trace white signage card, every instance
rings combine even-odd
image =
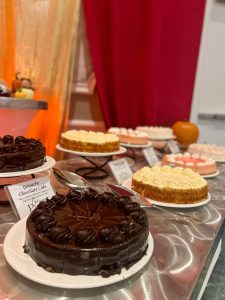
[[[155,153],[154,149],[152,148],[154,147],[149,147],[142,150],[142,151],[147,161],[150,166],[154,166],[155,164],[159,162],[159,160]]]
[[[5,190],[8,196],[13,209],[18,218],[22,218],[30,214],[30,213],[39,203],[47,198],[50,198],[55,195],[55,193],[52,187],[48,175],[43,177],[34,179],[5,187]]]
[[[177,144],[177,142],[173,140],[169,140],[167,144],[168,147],[170,152],[174,154],[180,153],[180,150]]]
[[[133,174],[126,159],[124,158],[109,162],[108,164],[113,175],[118,184],[120,184],[126,180],[131,178]]]

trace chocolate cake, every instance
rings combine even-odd
[[[13,172],[26,170],[35,168],[42,165],[46,161],[45,154],[45,148],[40,141],[32,138],[26,138],[22,136],[17,136],[14,140],[14,137],[10,135],[6,135],[0,139],[0,172]]]
[[[120,273],[122,268],[128,269],[145,255],[148,245],[147,241],[149,232],[148,220],[145,212],[138,203],[134,202],[128,197],[118,197],[111,193],[105,192],[101,194],[92,189],[87,189],[82,191],[72,190],[66,195],[57,194],[50,199],[40,203],[27,219],[26,230],[25,252],[29,254],[37,264],[46,269],[47,271],[75,275],[99,275],[106,277]]]

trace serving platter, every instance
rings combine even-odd
[[[69,153],[76,155],[90,157],[104,157],[109,156],[122,154],[126,152],[127,150],[126,148],[122,147],[120,147],[118,151],[110,152],[103,152],[105,153],[99,152],[87,152],[75,151],[67,149],[66,149],[62,147],[58,144],[57,143],[56,148],[57,150]]]
[[[153,252],[154,245],[152,236],[150,232],[148,238],[148,247],[146,255],[143,256],[142,259],[135,264],[127,270],[122,268],[121,274],[113,275],[107,278],[103,278],[102,276],[98,276],[76,275],[76,276],[59,273],[52,273],[48,272],[41,267],[36,264],[28,254],[24,253],[23,246],[25,241],[26,223],[27,216],[17,223],[10,229],[5,238],[3,248],[5,258],[8,263],[16,272],[25,277],[35,282],[49,286],[61,288],[78,289],[83,289],[90,288],[99,287],[115,283],[123,280],[133,275],[142,269],[148,262]]]

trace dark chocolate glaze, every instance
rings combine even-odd
[[[0,139],[0,172],[13,172],[26,170],[35,168],[40,166],[44,164],[46,160],[45,156],[46,154],[45,148],[40,141],[30,138],[26,138],[22,136],[19,136],[14,139],[12,135],[6,135]]]
[[[105,277],[120,273],[122,268],[128,268],[141,259],[146,252],[148,244],[147,242],[149,231],[148,219],[145,212],[138,203],[134,203],[129,197],[117,197],[110,193],[99,194],[95,191],[90,189],[82,191],[72,190],[66,195],[57,194],[52,198],[40,203],[36,209],[31,213],[27,220],[26,241],[24,247],[26,251],[38,264],[44,268],[55,272],[76,275],[101,275]]]

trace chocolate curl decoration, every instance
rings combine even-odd
[[[34,223],[36,224],[36,228],[38,232],[42,232],[44,233],[50,230],[56,223],[56,222],[53,216],[46,214],[46,211],[45,214],[42,214],[38,216],[34,219]]]
[[[17,136],[15,139],[15,144],[17,144],[26,143],[27,139],[23,136]]]
[[[14,139],[13,136],[9,135],[5,135],[2,139],[3,143],[6,144],[13,144],[14,143]]]
[[[18,149],[19,147],[19,151],[23,152],[27,152],[32,151],[32,146],[29,144],[28,143],[24,144],[20,143],[22,144],[19,144]]]
[[[100,238],[105,242],[114,243],[112,244],[117,244],[123,241],[124,239],[124,234],[116,227],[106,227],[108,228],[103,228],[100,232]]]
[[[90,200],[95,198],[98,194],[99,193],[95,190],[91,188],[88,188],[85,192],[85,197],[86,199],[90,199]]]
[[[113,193],[107,192],[105,192],[99,196],[100,200],[101,200],[102,204],[107,205],[107,206],[110,205],[115,198],[115,195]]]
[[[70,190],[70,191],[67,195],[67,197],[66,195],[68,201],[78,201],[82,200],[84,196],[83,192],[76,190]]]
[[[67,201],[67,200],[66,196],[56,193],[57,194],[50,199],[55,202],[56,205],[65,205]]]
[[[88,244],[92,243],[96,241],[97,237],[96,233],[91,229],[82,229],[84,230],[80,230],[76,233],[75,240],[75,241],[81,244]]]
[[[9,145],[9,144],[4,147],[4,152],[7,153],[13,153],[17,152],[17,147],[13,145]]]
[[[132,218],[128,217],[122,221],[121,222],[119,225],[120,228],[122,232],[123,232],[130,235],[134,235],[138,233],[141,229],[141,226],[134,221],[133,222]]]
[[[125,196],[120,196],[122,197],[117,197],[116,199],[117,203],[120,208],[124,208],[127,204],[133,203],[131,199],[129,198],[131,197]]]
[[[4,145],[2,139],[0,139],[0,153],[1,155],[4,151]]]
[[[31,213],[31,217],[33,221],[38,217],[43,214],[50,214],[48,213],[52,212],[44,207],[42,207],[39,205],[43,203],[39,203],[39,204],[35,210]]]
[[[52,228],[48,235],[48,238],[52,241],[56,243],[65,243],[69,242],[72,238],[73,236],[69,228],[68,227],[58,226],[53,228]]]
[[[46,201],[43,201],[38,204],[37,208],[42,208],[51,209],[55,207],[56,206],[55,202],[50,199],[47,198]]]
[[[140,224],[144,224],[146,219],[145,215],[142,209],[138,209],[136,210],[131,212],[130,215],[136,222]]]
[[[139,203],[135,202],[130,202],[132,203],[126,203],[124,207],[124,208],[126,212],[130,212],[134,211],[138,209],[140,209],[140,207]]]

